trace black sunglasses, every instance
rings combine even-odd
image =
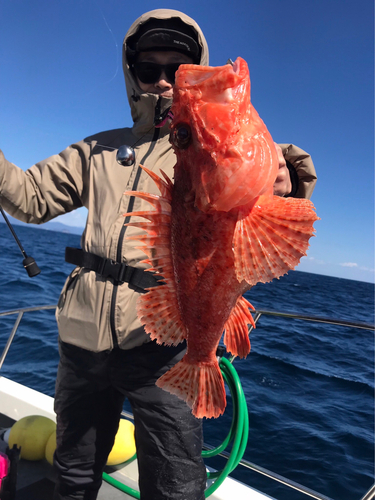
[[[132,66],[135,70],[137,76],[140,81],[145,84],[152,84],[158,81],[163,71],[164,71],[168,81],[173,84],[175,83],[175,74],[181,64],[185,63],[174,63],[163,65],[157,63],[151,62],[137,62]]]

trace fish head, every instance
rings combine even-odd
[[[240,57],[233,64],[217,67],[207,67],[189,64],[180,66],[177,72],[172,109],[173,117],[170,140],[177,156],[177,163],[175,169],[175,179],[179,177],[180,169],[184,171],[184,179],[188,176],[191,190],[197,207],[204,212],[219,211],[228,211],[234,208],[254,203],[261,194],[272,193],[272,187],[277,175],[278,163],[276,147],[268,130],[251,103],[250,96],[250,78],[247,63]]]

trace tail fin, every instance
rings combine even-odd
[[[215,357],[210,364],[190,364],[186,354],[183,359],[157,380],[156,385],[184,400],[192,409],[192,413],[198,418],[216,418],[223,414],[226,406],[226,399],[224,383],[218,363]]]

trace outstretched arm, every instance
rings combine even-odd
[[[22,221],[30,223],[39,224],[46,222],[57,216],[71,211],[82,206],[84,202],[84,178],[87,167],[89,151],[83,142],[68,148],[58,155],[53,156],[33,166],[25,171],[8,161],[0,149],[0,202],[2,206],[9,214]]]

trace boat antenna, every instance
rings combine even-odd
[[[21,243],[16,234],[1,205],[0,206],[0,211],[7,225],[19,247],[23,256],[24,256],[23,265],[27,272],[29,277],[33,277],[38,275],[41,272],[35,261],[32,257],[27,255],[24,249],[21,244]]]

